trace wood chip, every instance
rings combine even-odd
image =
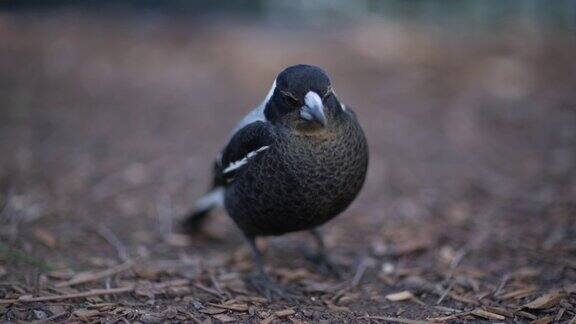
[[[84,319],[90,318],[96,316],[100,314],[100,311],[96,310],[80,309],[73,311],[73,315],[80,318],[86,318]]]
[[[396,256],[396,257],[421,252],[433,246],[432,242],[428,240],[415,240],[396,245],[389,249],[385,255]]]
[[[546,324],[550,323],[554,321],[554,316],[546,316],[535,320],[529,323],[532,324]]]
[[[225,323],[230,322],[237,321],[237,319],[232,317],[225,314],[216,314],[218,315],[214,315],[213,317],[218,320]]]
[[[554,319],[556,321],[560,321],[562,318],[566,310],[565,308],[560,308],[557,313]]]
[[[275,315],[278,317],[284,317],[292,315],[296,313],[293,309],[286,309],[284,310],[283,310],[275,312]]]
[[[459,301],[466,304],[475,305],[479,305],[479,302],[475,300],[468,297],[457,294],[453,292],[452,292],[448,295],[453,299]]]
[[[534,315],[530,313],[523,311],[518,311],[514,314],[533,320],[537,319],[537,316]]]
[[[277,317],[274,314],[269,316],[268,317],[261,321],[260,320],[260,324],[268,324],[272,323],[272,321]]]
[[[522,306],[523,308],[536,309],[548,309],[553,307],[557,305],[561,299],[565,297],[565,294],[560,292],[552,292],[547,294],[543,295],[532,301]]]
[[[237,312],[244,312],[248,311],[248,305],[246,304],[231,304],[229,305],[225,304],[221,304],[209,303],[207,304],[215,307],[229,310]]]
[[[512,318],[514,317],[514,313],[511,311],[504,308],[491,306],[483,306],[484,309],[490,312],[498,314],[506,317],[510,317]]]
[[[428,321],[415,320],[403,318],[395,317],[375,316],[365,316],[358,318],[361,319],[367,319],[380,320],[391,323],[415,324],[426,324],[433,323]]]
[[[472,312],[468,311],[464,311],[466,312],[462,312],[447,316],[442,317],[428,318],[428,320],[434,322],[438,322],[442,323],[453,320],[457,318],[469,315]]]
[[[35,228],[33,231],[33,235],[34,235],[36,239],[46,246],[50,248],[54,248],[56,245],[57,241],[53,234],[44,229],[40,228]]]
[[[401,291],[403,292],[394,293],[386,295],[385,298],[390,301],[395,302],[408,300],[414,298],[414,295],[409,291]]]
[[[504,316],[494,313],[478,308],[479,309],[475,309],[470,313],[476,316],[491,320],[504,320],[505,318]]]
[[[537,287],[527,287],[529,288],[525,288],[517,290],[504,294],[499,298],[503,300],[512,299],[518,299],[523,298],[529,296],[533,294],[537,291]]]
[[[201,310],[201,312],[205,314],[212,315],[220,314],[226,312],[226,309],[222,308],[212,307],[208,307]]]

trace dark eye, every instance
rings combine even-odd
[[[293,107],[297,107],[301,106],[300,101],[297,99],[291,94],[286,92],[282,92],[282,94],[286,103]]]

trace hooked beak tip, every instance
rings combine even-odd
[[[305,100],[305,106],[301,110],[300,116],[304,119],[309,121],[313,121],[319,124],[324,128],[327,124],[327,120],[324,111],[324,106],[322,101],[320,97],[316,93],[311,91],[306,95]]]

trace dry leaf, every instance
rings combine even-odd
[[[395,302],[408,300],[413,298],[415,296],[409,291],[404,291],[396,293],[386,295],[385,298],[390,301]]]
[[[558,304],[559,301],[565,296],[563,293],[559,292],[553,292],[546,294],[522,306],[523,308],[538,309],[547,309],[553,307]]]
[[[481,317],[486,319],[499,320],[504,320],[505,318],[504,316],[481,309],[475,309],[470,313],[476,316]]]

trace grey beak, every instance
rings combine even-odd
[[[325,114],[322,100],[318,94],[312,91],[311,91],[306,94],[305,99],[305,105],[301,108],[300,113],[300,117],[306,120],[310,121],[314,121],[318,123],[324,127],[327,125],[327,120]]]

